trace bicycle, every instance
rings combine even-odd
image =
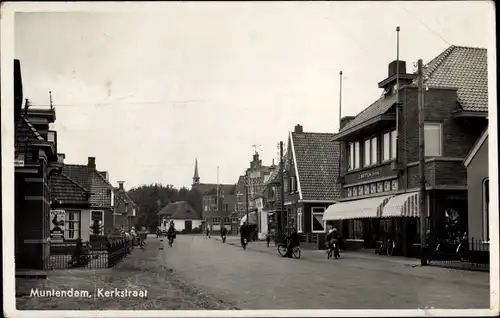
[[[335,259],[341,258],[340,257],[339,250],[337,244],[337,242],[333,242],[332,245],[331,243],[327,252],[327,259],[331,259],[332,255],[333,255]]]
[[[395,240],[389,240],[388,243],[389,243],[387,247],[386,254],[387,255],[391,257],[396,249],[397,244]]]

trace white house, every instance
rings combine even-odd
[[[187,202],[183,201],[180,201],[168,204],[162,211],[166,222],[162,222],[162,229],[167,230],[169,225],[168,225],[170,221],[174,221],[175,229],[180,232],[184,230],[188,233],[192,232],[193,229],[197,228],[201,228],[202,222],[201,215],[192,208]]]

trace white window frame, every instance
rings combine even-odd
[[[377,152],[377,136],[366,139],[364,142],[364,167],[372,166],[377,164],[378,163]]]
[[[347,153],[348,161],[347,159],[348,165],[348,170],[353,170],[354,168],[354,144],[353,142],[349,142],[347,145]]]
[[[64,224],[65,222],[64,233],[64,239],[67,240],[75,240],[79,237],[81,237],[81,210],[65,210],[65,217]],[[79,234],[75,237],[71,237],[71,239],[68,235],[70,229],[69,228],[69,223],[72,223],[77,225],[75,229],[72,230],[77,233]],[[78,217],[77,220],[69,220],[69,212],[78,213]]]
[[[378,164],[378,140],[377,136],[370,138],[370,151],[371,161],[372,165]]]
[[[317,230],[315,231],[313,227],[314,221],[314,215],[319,215],[320,213],[323,217],[326,209],[325,207],[311,207],[311,232],[314,233],[324,233],[326,228],[326,222],[325,220],[321,221],[323,222],[323,230]],[[320,212],[316,210],[321,210],[321,212]]]
[[[303,214],[303,209],[302,207],[298,207],[297,210],[297,231],[298,233],[302,233],[303,231],[303,225],[304,221]]]
[[[382,141],[382,162],[385,162],[391,160],[391,132],[387,132],[383,134]]]
[[[102,223],[99,225],[102,226],[102,230],[100,234],[99,232],[99,235],[103,235],[105,231],[104,229],[105,221],[105,217],[104,210],[90,210],[89,216],[90,220],[89,224],[91,229],[93,224],[92,215],[95,212],[100,212],[102,215]],[[91,231],[90,228],[89,231]]]
[[[360,149],[360,143],[361,142],[358,141],[354,142],[354,169],[358,169],[361,167]]]
[[[363,150],[364,155],[363,157],[364,167],[367,167],[371,165],[371,139],[365,139],[364,142],[364,152]]]
[[[488,243],[490,242],[489,233],[489,210],[490,212],[489,205],[490,197],[489,193],[492,191],[489,191],[489,178],[485,178],[482,183],[482,230],[483,242]],[[487,182],[488,184],[488,193],[485,191],[486,185]]]
[[[397,148],[396,137],[397,133],[396,130],[388,131],[382,135],[382,162],[387,162],[395,159],[396,158]]]
[[[426,151],[425,156],[428,157],[439,157],[443,155],[443,130],[442,123],[438,122],[424,122],[424,135],[427,128],[428,127],[438,127],[439,147],[439,154],[428,154]],[[425,144],[427,145],[427,141]]]
[[[394,130],[390,132],[391,148],[391,153],[390,157],[392,161],[394,159],[396,158],[397,150],[397,134],[396,130]]]

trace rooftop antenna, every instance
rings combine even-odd
[[[396,152],[395,157],[396,164],[398,164],[399,158],[398,154],[399,142],[399,114],[400,108],[399,91],[400,87],[399,86],[399,74],[400,70],[399,69],[399,37],[400,27],[398,26],[396,27],[397,35],[397,47],[396,68]]]

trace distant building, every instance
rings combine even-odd
[[[135,225],[135,221],[137,214],[138,207],[132,199],[128,196],[127,192],[124,187],[124,181],[118,181],[119,187],[113,189],[113,197],[114,222],[116,228],[120,228],[123,226],[124,229],[128,230]]]
[[[173,221],[177,231],[185,233],[190,233],[196,228],[201,229],[202,224],[202,220],[201,215],[190,206],[188,202],[182,201],[177,202],[169,203],[160,213],[164,220],[160,228],[165,231],[168,230],[169,225],[170,221]]]
[[[201,204],[201,209],[200,214],[203,221],[203,227],[210,226],[213,231],[219,231],[222,225],[227,226],[225,228],[232,227],[232,216],[234,212],[234,198],[236,185],[232,184],[214,184],[200,183],[198,164],[197,159],[195,162],[195,169],[193,178],[192,191],[199,194],[199,200]]]

